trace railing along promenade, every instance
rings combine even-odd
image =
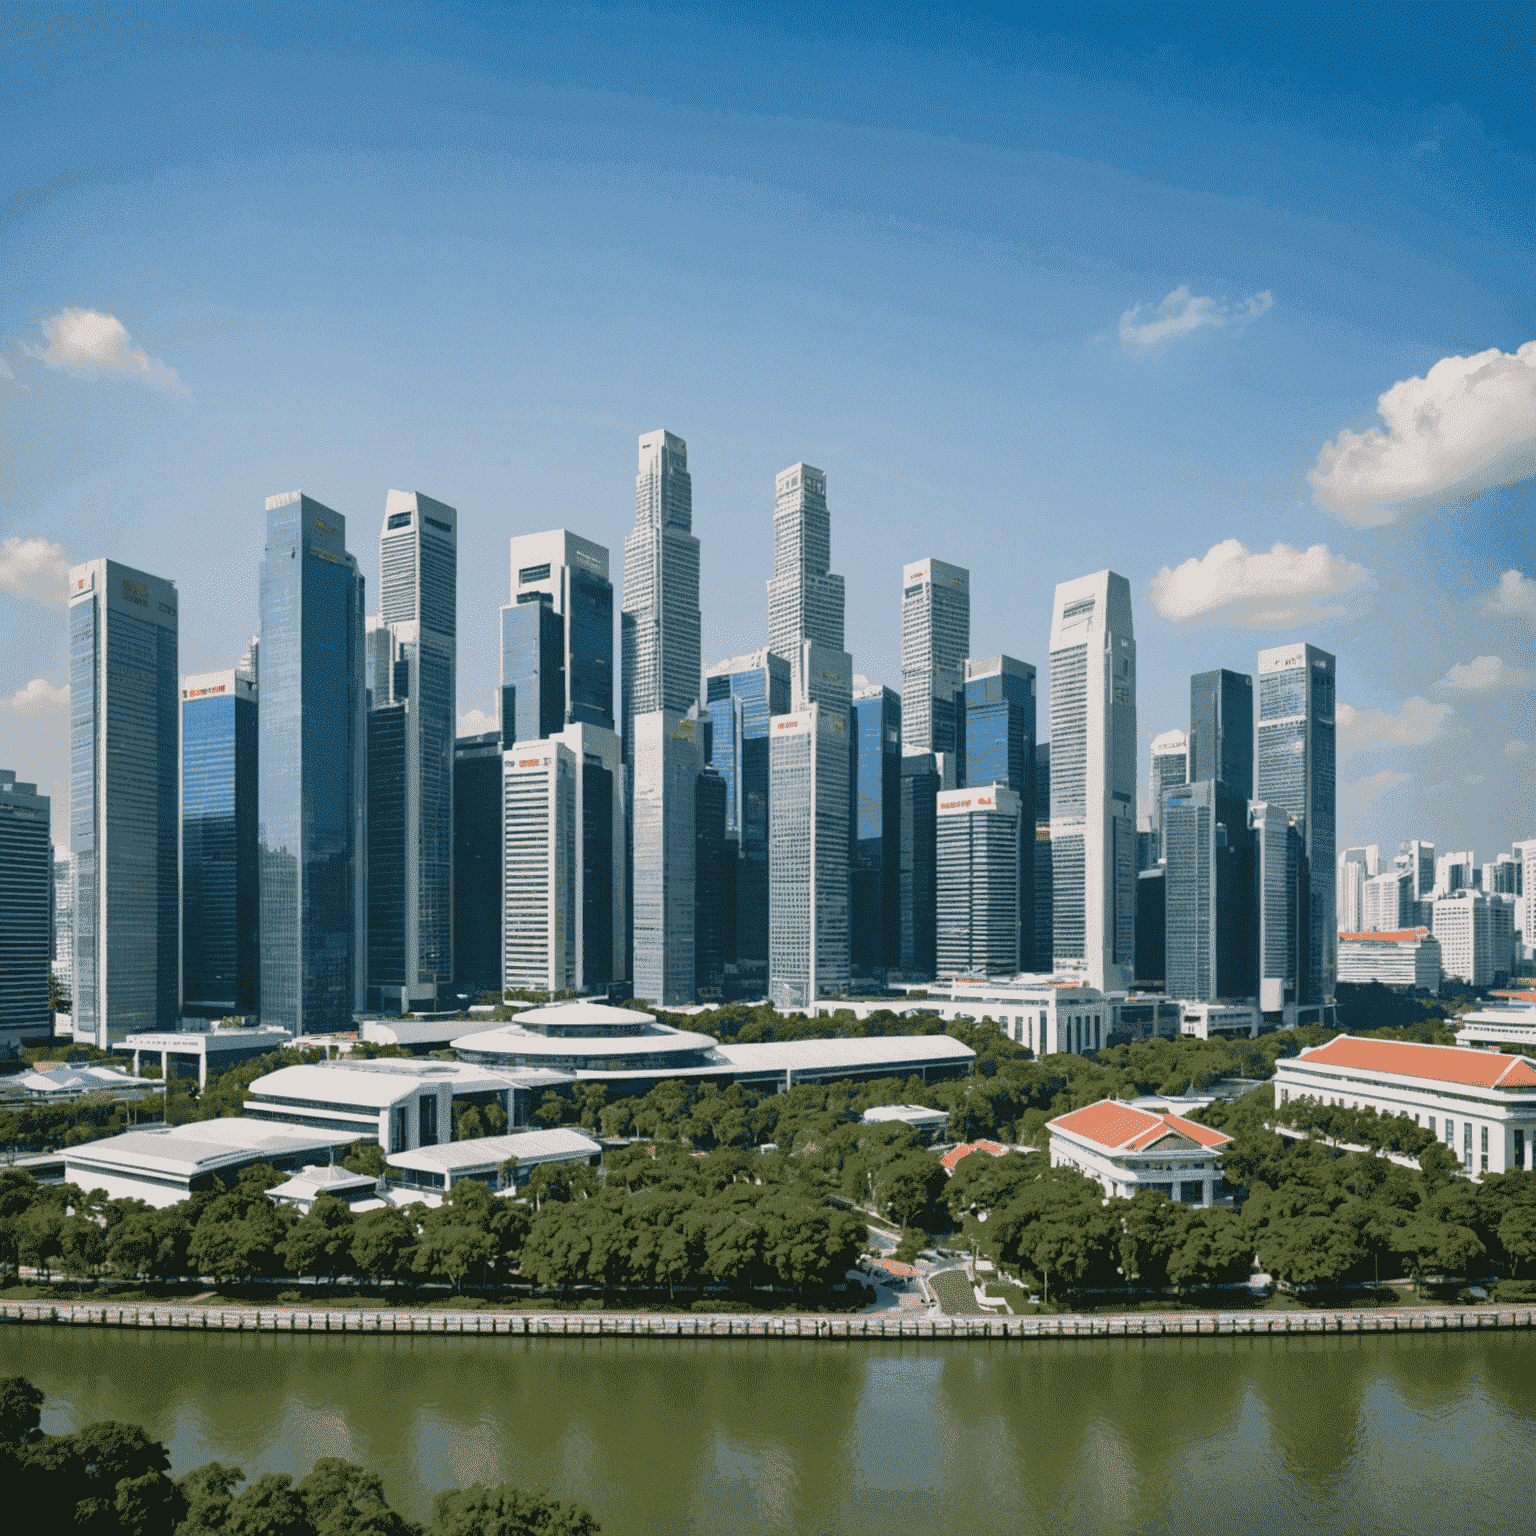
[[[0,1303],[0,1324],[76,1326],[204,1332],[309,1335],[512,1337],[784,1338],[846,1341],[907,1339],[932,1340],[1287,1336],[1303,1334],[1425,1334],[1458,1331],[1530,1329],[1536,1326],[1536,1308],[1395,1308],[1376,1310],[1142,1314],[922,1317],[869,1314],[836,1315],[601,1313],[265,1308],[190,1305],[114,1306],[12,1301]]]

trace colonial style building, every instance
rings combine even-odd
[[[1190,1206],[1212,1206],[1222,1178],[1218,1154],[1232,1141],[1228,1135],[1179,1116],[1135,1108],[1118,1100],[1107,1099],[1049,1121],[1051,1166],[1070,1166],[1100,1183],[1108,1196],[1133,1196],[1137,1191],[1150,1188]]]

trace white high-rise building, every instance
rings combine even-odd
[[[952,764],[962,745],[958,714],[963,702],[965,663],[970,654],[970,572],[930,557],[904,566],[903,574],[901,662],[903,738],[902,749],[905,756],[939,753],[949,755]],[[957,782],[953,772],[946,782]]]
[[[1434,934],[1441,947],[1444,974],[1476,987],[1491,986],[1508,977],[1514,952],[1514,898],[1506,895],[1490,897],[1477,890],[1462,888],[1433,901]]]
[[[698,700],[701,682],[701,658],[699,588],[700,544],[692,532],[692,489],[685,441],[666,431],[654,431],[640,437],[635,527],[626,538],[621,615],[622,683],[622,735],[626,762],[634,762],[633,722],[638,716],[662,710],[683,714]]]
[[[1337,858],[1336,909],[1339,932],[1358,932],[1367,926],[1364,916],[1364,884],[1379,875],[1379,844],[1342,849]]]
[[[1433,895],[1436,899],[1463,890],[1477,889],[1480,884],[1481,872],[1474,850],[1448,852],[1435,859],[1435,883]]]
[[[552,738],[570,750],[574,775],[574,827],[579,852],[575,864],[574,914],[575,932],[575,988],[580,994],[601,992],[607,983],[625,976],[626,913],[625,902],[625,775],[617,733],[602,726],[577,721]]]
[[[1134,976],[1135,817],[1137,784],[1136,656],[1129,582],[1106,570],[1056,586],[1050,641],[1050,816],[1053,881],[1053,954],[1056,968],[1082,975],[1087,984],[1104,991],[1130,987]]]
[[[671,709],[638,714],[632,719],[633,989],[634,997],[669,1007],[692,1001],[696,987],[696,782],[703,767],[699,722]]]
[[[776,475],[774,519],[774,573],[767,583],[769,610],[769,651],[796,665],[802,643],[808,640],[834,653],[844,650],[844,577],[830,573],[830,517],[826,497],[825,472],[800,462]]]
[[[848,718],[815,703],[770,721],[769,926],[769,998],[778,1007],[806,1006],[819,998],[845,995],[851,976],[848,807],[849,741]]]
[[[1162,840],[1162,797],[1166,789],[1185,784],[1188,779],[1188,737],[1184,731],[1173,729],[1160,733],[1152,739],[1150,746],[1151,769],[1150,778],[1150,819],[1152,835],[1152,858],[1154,863],[1164,859]]]
[[[1481,887],[1487,895],[1499,894],[1516,895],[1520,894],[1522,887],[1520,859],[1513,853],[1500,853],[1492,860],[1483,862]]]
[[[1024,846],[1020,796],[1001,783],[937,795],[937,973],[939,977],[1013,975],[1018,972],[1020,935],[1020,863]]]
[[[72,998],[74,974],[75,890],[75,858],[71,852],[55,853],[53,863],[53,944],[51,970],[60,993]]]
[[[609,574],[610,561],[608,548],[563,529],[513,537],[510,541],[511,605],[519,606],[537,602],[548,606],[563,620],[562,669],[565,720],[614,728],[613,592]]]
[[[577,868],[576,769],[573,753],[565,744],[545,738],[515,743],[503,753],[503,986],[547,992],[575,991],[577,975]]]
[[[1521,939],[1524,959],[1531,959],[1536,948],[1536,839],[1517,841],[1512,846],[1512,852],[1521,862],[1521,874],[1519,892],[1516,903],[1516,927]]]
[[[1364,881],[1360,888],[1358,921],[1346,927],[1343,914],[1339,920],[1341,933],[1404,931],[1416,926],[1417,906],[1412,895],[1412,880],[1407,870],[1395,869]]]

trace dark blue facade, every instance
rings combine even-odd
[[[727,860],[735,854],[725,832],[727,789],[721,774],[706,768],[695,780],[695,940],[696,986],[699,995],[721,988],[729,955],[734,914],[727,909],[729,891]]]
[[[934,754],[904,755],[900,761],[900,844],[899,861],[900,942],[899,963],[901,971],[910,978],[933,976],[937,967],[937,797],[943,784]]]
[[[1218,779],[1246,797],[1254,796],[1254,700],[1252,676],[1225,669],[1219,669],[1191,676],[1187,782]]]
[[[878,693],[855,699],[853,797],[850,820],[854,832],[851,872],[851,937],[853,970],[858,974],[875,975],[901,966],[901,699],[894,691],[883,687]]]
[[[578,568],[572,568],[569,578],[566,649],[566,665],[569,670],[570,715],[573,722],[598,725],[614,730],[613,698],[614,680],[613,649],[613,589],[610,581]]]
[[[454,760],[454,975],[458,992],[501,991],[502,837],[503,758],[500,734],[495,732],[456,740]]]
[[[182,1012],[195,1016],[251,1015],[259,1011],[260,954],[259,931],[259,862],[257,832],[257,701],[236,681],[226,693],[184,700],[182,715]]]
[[[565,723],[565,621],[553,609],[546,595],[540,600],[521,602],[502,609],[502,656],[501,673],[502,733],[506,742],[545,739],[563,730]]]
[[[407,705],[399,703],[369,710],[367,718],[368,870],[368,942],[367,1003],[370,1008],[398,1009],[401,1002],[400,988],[407,982],[406,943],[406,753]]]

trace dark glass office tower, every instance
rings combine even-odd
[[[901,965],[901,698],[891,689],[877,685],[856,691],[854,698],[854,789],[852,809],[854,840],[851,874],[851,926],[852,960],[854,974],[882,976]]]
[[[366,1007],[397,1012],[402,1010],[402,991],[408,979],[406,917],[407,895],[407,704],[403,702],[373,707],[367,714],[368,971]]]
[[[53,868],[50,797],[38,795],[34,783],[18,783],[13,771],[0,769],[0,1050],[48,1043],[52,1034],[49,994]]]
[[[1139,986],[1163,986],[1166,973],[1166,869],[1161,865],[1140,872],[1137,878],[1135,983]]]
[[[345,546],[345,519],[299,491],[268,498],[266,551],[260,574],[261,678],[259,694],[259,816],[262,1017],[297,1034],[345,1030],[365,1003],[367,925],[366,864],[366,718],[363,580]]]
[[[1219,781],[1206,779],[1164,791],[1162,818],[1165,858],[1165,989],[1169,996],[1190,1002],[1256,998],[1258,962],[1254,862],[1246,794]]]
[[[513,537],[510,542],[511,592],[513,606],[542,602],[560,616],[564,627],[559,679],[562,690],[561,723],[581,723],[614,729],[613,589],[609,577],[609,549],[563,529]],[[541,692],[539,705],[540,719],[549,719],[554,711]],[[540,669],[541,680],[551,684],[555,674],[547,667]],[[540,735],[554,734],[558,725]]]
[[[1254,705],[1252,676],[1224,669],[1193,675],[1191,682],[1187,777],[1190,783],[1216,778],[1250,799],[1253,795],[1253,775]]]
[[[901,761],[900,800],[900,969],[909,979],[935,975],[937,961],[937,798],[943,783],[935,754],[904,754]]]
[[[727,789],[722,775],[707,767],[700,772],[695,784],[695,955],[697,996],[718,991],[722,985],[728,953],[729,918],[726,902],[728,893],[726,822]]]
[[[1289,980],[1264,974],[1261,1005],[1265,1012],[1294,1009],[1285,1022],[1328,1023],[1333,1003],[1336,962],[1335,876],[1336,872],[1336,750],[1335,727],[1336,657],[1308,644],[1297,644],[1261,651],[1258,658],[1259,702],[1255,800],[1293,819],[1301,839],[1304,927],[1297,940],[1296,975]],[[1263,921],[1269,921],[1268,891]]]
[[[182,1013],[196,1017],[248,1016],[259,1012],[260,943],[259,939],[257,690],[246,675],[233,671],[187,676],[182,687]]]
[[[1050,817],[1051,744],[1037,743],[1035,755],[1035,854],[1034,858],[1035,970],[1048,973],[1053,967],[1052,949],[1054,921],[1054,872],[1052,858]]]
[[[1019,969],[1031,970],[1051,964],[1049,955],[1037,961],[1035,947],[1035,803],[1037,700],[1036,669],[1030,665],[1002,655],[982,660],[967,660],[964,699],[964,783],[967,787],[1004,783],[1019,798],[1024,834],[1020,862],[1020,942]]]
[[[71,569],[69,614],[70,658],[71,846],[77,857],[76,959],[74,1001],[75,1036],[105,1049],[128,1034],[174,1027],[179,1001],[179,695],[177,591],[172,582],[100,558]]]
[[[502,735],[509,748],[514,742],[548,738],[559,733],[565,725],[565,623],[549,602],[536,597],[501,609],[502,660],[501,679],[501,713]]]
[[[578,976],[582,992],[592,993],[617,979],[622,960],[622,942],[615,948],[615,922],[622,919],[622,858],[623,824],[621,799],[616,789],[618,741],[610,727],[601,727],[612,740],[612,752],[607,762],[597,753],[584,752],[579,774],[581,853]]]
[[[706,681],[706,701],[711,716],[713,764],[727,785],[727,836],[737,836],[740,862],[737,879],[736,942],[738,962],[754,967],[767,965],[769,921],[769,720],[790,710],[791,665],[765,648],[712,666]]]
[[[454,914],[456,991],[472,995],[485,991],[501,993],[502,837],[503,756],[500,733],[493,732],[456,740],[454,764]]]

